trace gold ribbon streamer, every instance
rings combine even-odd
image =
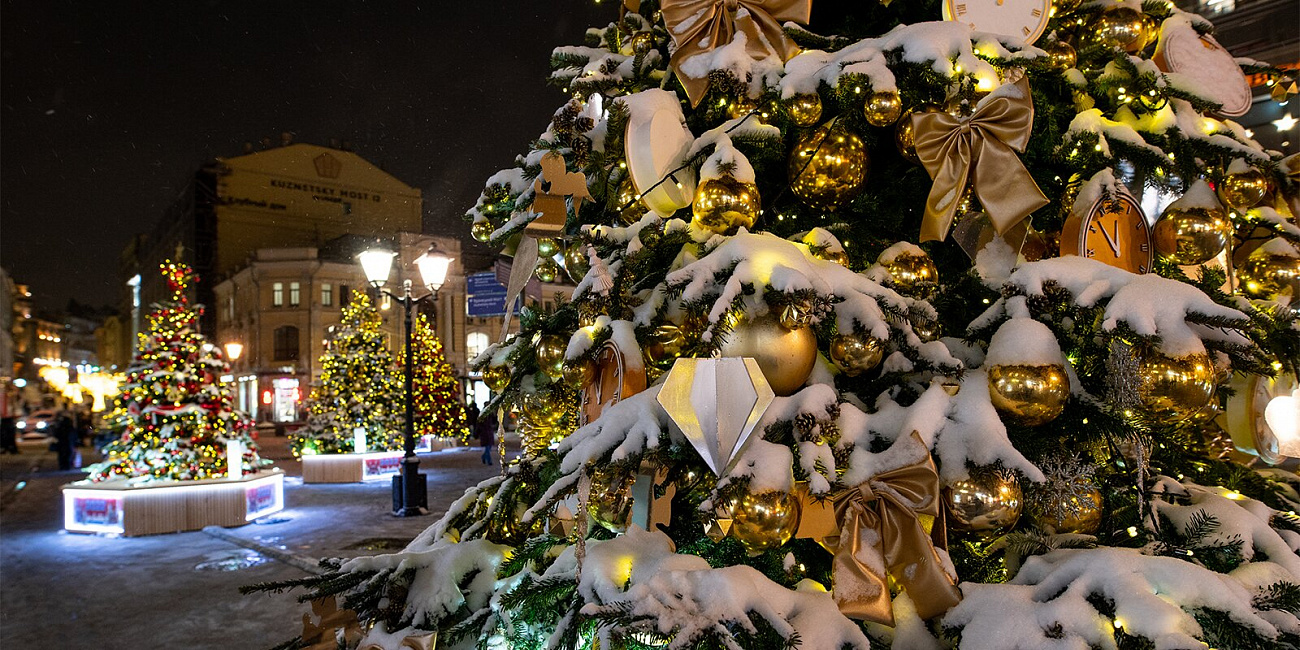
[[[961,596],[952,579],[944,571],[935,547],[946,548],[942,506],[939,500],[939,480],[934,464],[918,434],[913,432],[909,440],[900,440],[897,444],[917,446],[923,459],[904,467],[879,474],[860,485],[841,492],[834,497],[835,518],[841,523],[838,534],[817,540],[834,554],[832,568],[834,597],[841,612],[851,618],[872,621],[892,626],[894,622],[891,599],[886,576],[891,574],[910,596],[921,619],[927,619],[945,612],[960,601]]]
[[[799,52],[799,48],[787,38],[781,26],[781,21],[809,22],[812,0],[664,0],[660,8],[666,25],[673,37],[675,48],[670,61],[674,71],[686,90],[693,106],[697,106],[708,90],[708,77],[691,77],[681,69],[682,63],[694,56],[731,43],[738,32],[744,34],[746,52],[755,59],[763,59],[775,54],[784,62]]]
[[[983,102],[969,118],[958,118],[946,112],[919,112],[912,115],[916,153],[933,180],[921,229],[921,241],[942,240],[947,236],[963,193],[969,181],[998,234],[1002,235],[1034,211],[1049,203],[1017,155],[1027,147],[1033,122],[1034,109],[1027,80],[1023,78],[1014,84],[1018,95],[1002,95]]]

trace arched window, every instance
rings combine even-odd
[[[283,326],[275,329],[273,334],[274,360],[281,361],[297,360],[299,356],[299,329],[294,326]]]
[[[467,359],[472,360],[482,353],[489,345],[489,338],[487,334],[482,332],[470,332],[467,336],[466,341]]]

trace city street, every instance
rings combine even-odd
[[[203,531],[133,538],[63,533],[59,487],[84,475],[78,472],[58,472],[54,453],[40,447],[24,447],[22,454],[0,456],[0,604],[0,646],[7,648],[95,648],[104,650],[171,647],[193,649],[269,648],[295,636],[301,631],[301,614],[309,610],[290,595],[239,595],[240,585],[307,576],[294,562],[395,551],[434,521],[463,490],[500,470],[480,464],[480,448],[463,448],[422,456],[422,469],[428,475],[431,516],[404,519],[391,516],[391,487],[387,481],[339,485],[302,485],[300,466],[288,452],[288,438],[262,437],[262,453],[287,473],[285,511],[226,532],[259,546],[277,548],[293,557],[276,559]]]

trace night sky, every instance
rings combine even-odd
[[[349,140],[356,152],[424,192],[426,231],[463,233],[462,214],[471,207],[489,174],[510,164],[542,130],[565,96],[545,81],[549,51],[557,45],[580,44],[585,28],[614,20],[617,4],[587,1],[453,0],[419,3],[394,0],[238,1],[188,0],[147,3],[3,0],[0,21],[0,262],[18,282],[29,284],[40,307],[60,309],[72,298],[93,305],[113,304],[118,296],[117,258],[133,233],[150,231],[202,161],[241,154],[243,143],[292,131],[297,142],[328,145],[331,139]]]

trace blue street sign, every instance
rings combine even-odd
[[[506,287],[498,282],[494,272],[485,272],[467,275],[467,315],[477,317],[499,316],[505,314],[504,304],[506,297]],[[518,313],[522,300],[517,300],[514,309],[514,313]]]

